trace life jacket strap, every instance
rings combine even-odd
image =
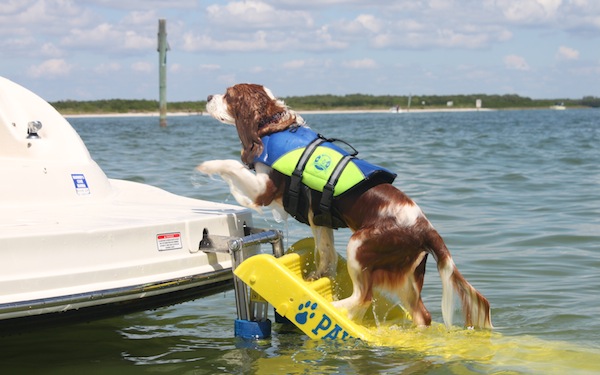
[[[302,176],[307,162],[318,146],[327,140],[320,135],[310,143],[304,150],[291,176],[288,195],[288,202],[286,210],[293,218],[297,215],[299,198],[302,184]]]
[[[351,160],[355,158],[354,154],[350,154],[344,156],[337,164],[328,180],[323,189],[319,207],[322,213],[322,225],[329,227],[333,227],[332,213],[331,210],[333,201],[334,191],[336,185],[343,171],[347,165]]]
[[[342,174],[343,171],[347,165],[355,156],[351,154],[344,156],[338,163],[334,169],[332,173],[324,187],[322,197],[320,201],[320,209],[325,212],[329,212],[331,208],[332,203],[334,194],[334,190],[337,183]]]

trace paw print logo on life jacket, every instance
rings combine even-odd
[[[318,156],[317,156],[314,162],[314,166],[317,170],[322,171],[327,170],[330,166],[332,161],[330,156],[326,154],[322,154]]]
[[[302,324],[306,324],[309,319],[313,319],[315,317],[315,313],[314,312],[318,306],[317,302],[313,303],[312,304],[310,300],[305,303],[299,305],[298,310],[299,312],[296,314],[295,319],[297,323]]]

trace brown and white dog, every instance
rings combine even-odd
[[[346,309],[350,318],[360,320],[371,303],[373,287],[381,288],[397,295],[417,326],[430,326],[431,317],[421,298],[427,255],[432,254],[437,263],[442,283],[442,313],[445,324],[449,327],[452,323],[454,290],[461,299],[466,327],[492,328],[490,305],[486,298],[470,285],[456,268],[449,251],[441,237],[416,204],[405,194],[390,184],[384,182],[361,193],[343,195],[333,203],[353,233],[347,246],[348,269],[353,285],[353,294],[349,297],[333,303],[337,308]],[[207,99],[207,112],[222,123],[235,125],[242,144],[241,158],[244,164],[234,160],[216,160],[203,162],[197,169],[205,174],[219,174],[228,184],[233,195],[239,204],[258,210],[263,206],[270,206],[282,212],[286,176],[261,163],[255,163],[255,158],[264,150],[261,137],[285,130],[292,126],[304,125],[304,120],[281,101],[275,98],[269,89],[256,84],[239,84],[227,89],[225,95],[210,95]],[[334,246],[332,228],[315,226],[309,211],[309,223],[313,232],[318,254],[317,272],[310,277],[334,276],[337,256]],[[254,166],[255,172],[251,171],[247,166]]]

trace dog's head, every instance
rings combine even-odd
[[[260,137],[284,130],[294,124],[303,124],[303,119],[285,105],[283,101],[276,99],[268,88],[255,84],[237,84],[227,89],[225,94],[208,95],[206,109],[209,114],[218,120],[226,124],[235,125],[242,144],[242,161],[248,165],[252,164],[253,160],[262,153],[264,147]]]

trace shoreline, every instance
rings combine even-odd
[[[414,109],[406,110],[401,108],[399,111],[380,109],[382,110],[367,110],[369,109],[361,110],[312,110],[304,111],[298,110],[297,113],[301,114],[332,114],[375,113],[404,114],[415,113],[425,113],[452,112],[464,112],[495,111],[495,109],[485,108],[440,108],[418,109]]]
[[[411,109],[408,111],[402,109],[398,112],[390,110],[378,109],[359,109],[337,110],[300,110],[296,111],[299,115],[312,114],[355,114],[378,113],[400,114],[419,113],[446,112],[481,112],[496,111],[495,109],[483,108],[433,108],[429,109]],[[160,116],[159,112],[136,112],[134,113],[96,113],[74,114],[64,114],[63,117],[68,118],[82,118],[105,117],[158,117]],[[168,112],[166,117],[199,116],[209,116],[207,112]]]

